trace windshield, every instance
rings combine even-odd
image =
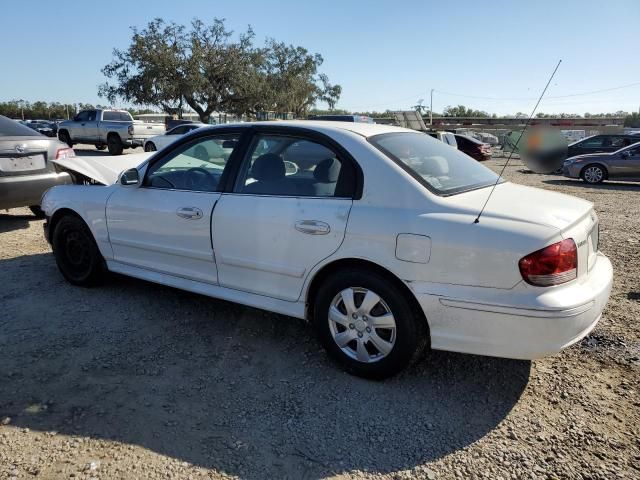
[[[440,195],[449,195],[493,185],[499,178],[497,174],[480,164],[475,160],[453,147],[422,133],[408,133],[393,133],[377,135],[369,138],[370,142],[409,173],[431,191]]]

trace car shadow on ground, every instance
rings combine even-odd
[[[0,213],[0,234],[16,230],[25,229],[29,228],[30,221],[37,221],[38,219],[33,215],[17,215]]]
[[[530,362],[431,351],[422,362],[395,378],[381,382],[365,381],[342,372],[327,359],[305,322],[116,275],[100,288],[74,288],[62,280],[49,253],[0,261],[0,271],[7,273],[0,317],[0,418],[11,417],[11,426],[129,443],[200,466],[247,478],[316,478],[358,470],[377,474],[408,469],[466,447],[493,430],[513,408],[526,387],[530,372]]]
[[[640,191],[640,183],[634,182],[630,182],[606,181],[600,184],[588,184],[580,180],[571,180],[552,179],[548,180],[543,180],[543,183],[551,185],[580,187],[597,190],[637,191]]]

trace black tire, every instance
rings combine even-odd
[[[580,174],[583,181],[589,184],[593,185],[602,183],[606,179],[607,175],[607,171],[602,165],[596,164],[589,164],[583,168]]]
[[[66,143],[69,147],[73,147],[73,142],[72,144],[71,139],[67,131],[64,130],[59,132],[58,137],[58,138],[61,142]]]
[[[45,218],[45,214],[43,210],[42,210],[40,206],[34,205],[36,206],[30,206],[29,208],[35,217],[39,219],[43,219]]]
[[[144,147],[144,151],[147,152],[152,152],[157,151],[157,149],[154,143],[152,142],[147,142]]]
[[[348,372],[361,377],[373,379],[382,379],[395,375],[420,357],[429,340],[428,326],[423,316],[416,312],[414,306],[416,302],[391,279],[375,271],[356,269],[351,269],[334,274],[328,278],[319,289],[315,298],[312,321],[319,339],[331,358],[335,360]],[[363,306],[365,294],[362,290],[373,292],[383,301],[376,304],[369,317],[360,315],[352,322],[347,310],[343,301],[336,307],[349,323],[343,326],[329,321],[329,312],[341,292],[353,287],[356,292],[353,296],[356,308]],[[375,309],[383,313],[387,308],[393,316],[395,323],[395,338],[391,330],[373,326],[372,318],[376,318]],[[343,347],[338,346],[333,336],[339,327],[338,335],[343,334],[356,335],[363,339],[354,338]],[[386,345],[393,345],[385,355],[368,337],[373,339],[372,327],[378,339],[385,336]],[[370,362],[366,363],[355,358],[361,340]]]
[[[95,146],[96,148],[96,149],[101,151],[106,149],[108,147],[104,144],[99,144]]]
[[[85,223],[79,217],[68,215],[60,219],[55,226],[52,239],[53,252],[59,269],[66,280],[72,284],[80,286],[92,286],[100,283],[104,278],[106,271],[106,266],[103,258],[99,251],[91,232]]]
[[[124,147],[120,138],[117,134],[108,134],[107,142],[108,150],[111,155],[121,155],[123,151]]]

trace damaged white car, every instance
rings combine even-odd
[[[425,347],[477,354],[526,359],[552,354],[581,339],[595,326],[608,299],[612,282],[612,266],[598,248],[598,219],[590,203],[573,197],[511,184],[466,155],[420,132],[383,125],[329,122],[278,122],[200,128],[155,154],[132,155],[104,160],[73,158],[57,161],[59,168],[71,172],[78,184],[51,188],[41,202],[47,217],[47,235],[62,275],[74,285],[93,285],[110,271],[309,320],[329,354],[353,374],[380,379],[396,373],[418,357]],[[478,214],[495,184],[495,190],[478,222]]]

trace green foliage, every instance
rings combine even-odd
[[[625,117],[624,124],[625,127],[638,128],[640,128],[640,113],[636,112],[633,112]]]
[[[485,118],[490,117],[490,114],[484,111],[476,110],[467,107],[463,105],[459,105],[457,106],[447,106],[443,112],[443,116],[448,117],[483,117]]]
[[[235,38],[232,32],[226,29],[223,20],[216,19],[209,25],[195,18],[189,27],[156,19],[141,30],[134,28],[131,43],[126,50],[114,50],[112,61],[101,70],[110,81],[100,86],[99,94],[113,103],[118,97],[132,104],[157,106],[168,113],[182,112],[183,102],[196,111],[204,123],[214,111],[254,116],[259,112],[268,111],[279,113],[293,112],[297,116],[303,116],[317,101],[325,101],[331,109],[340,97],[341,87],[330,83],[327,76],[318,71],[324,59],[318,54],[312,54],[302,47],[287,44],[269,39],[263,47],[253,46],[254,34],[250,28]]]

